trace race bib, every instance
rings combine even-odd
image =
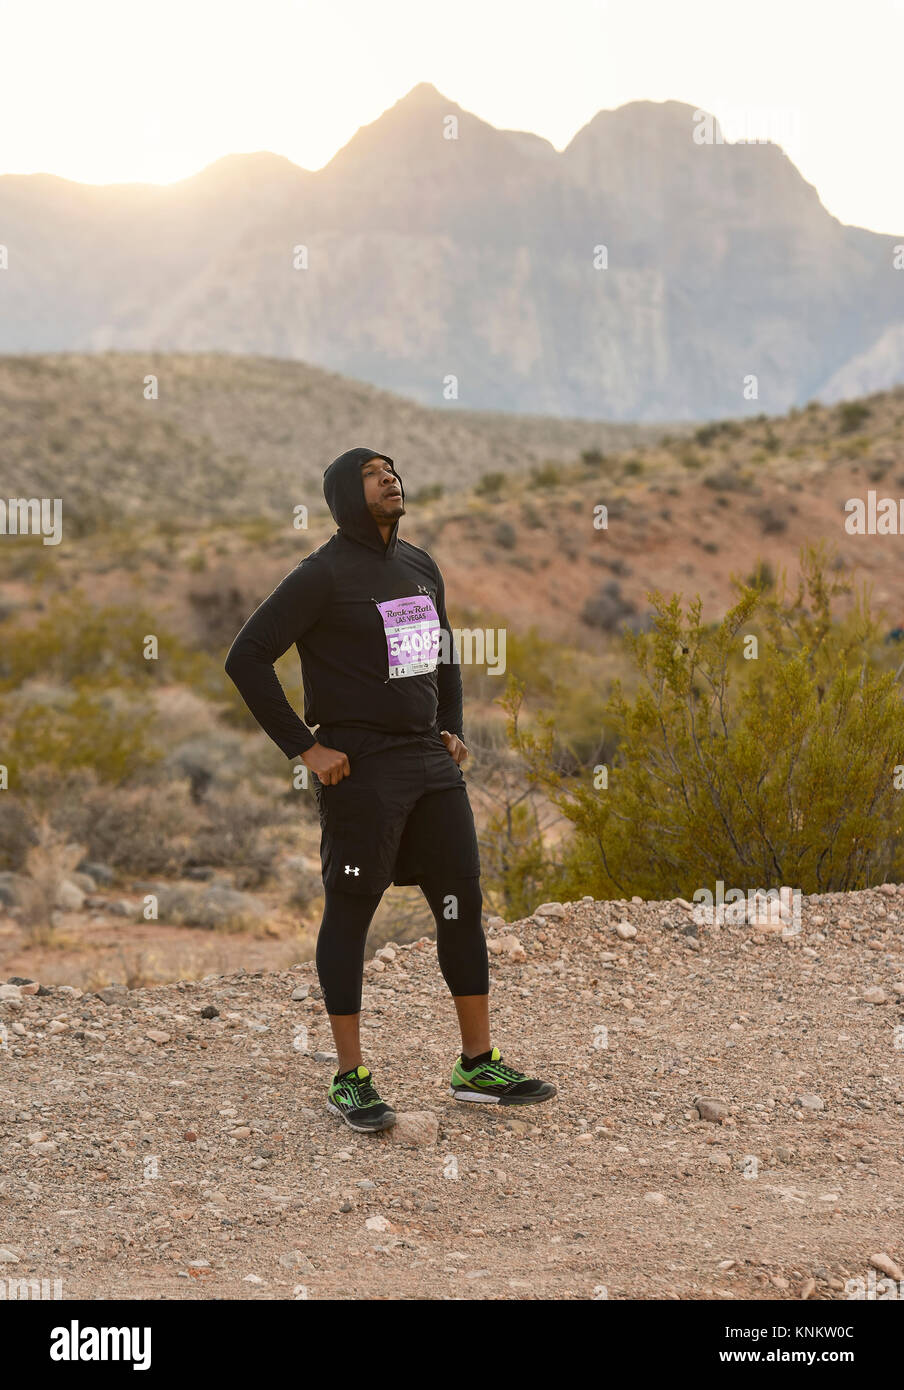
[[[417,595],[376,603],[383,621],[387,647],[389,678],[394,679],[433,672],[437,667],[441,628],[437,612],[429,595]]]

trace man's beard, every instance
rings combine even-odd
[[[380,502],[369,504],[369,510],[374,520],[380,523],[389,523],[395,521],[405,514],[405,508],[403,503],[396,512],[396,510],[391,511]]]

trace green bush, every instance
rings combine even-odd
[[[684,611],[680,596],[649,595],[656,614],[653,631],[626,637],[638,683],[630,699],[616,681],[607,711],[619,743],[607,790],[595,790],[589,768],[580,778],[566,778],[554,767],[554,722],[542,715],[536,731],[524,731],[518,721],[523,693],[512,680],[505,699],[511,744],[520,751],[531,779],[543,788],[574,827],[557,882],[546,887],[564,895],[686,897],[720,879],[729,887],[770,889],[787,883],[807,893],[855,890],[903,872],[904,794],[894,788],[895,768],[904,764],[904,704],[893,673],[879,666],[880,634],[864,596],[844,621],[833,614],[833,600],[853,587],[847,578],[833,577],[821,547],[804,548],[796,593],[771,593],[735,582],[740,598],[719,624],[703,624],[699,596]],[[745,638],[758,637],[758,658],[744,660]]]
[[[839,408],[839,431],[844,434],[856,432],[870,415],[870,408],[860,401],[843,402]]]

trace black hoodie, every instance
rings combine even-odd
[[[274,662],[295,643],[301,658],[306,725],[351,726],[381,735],[416,735],[445,730],[462,736],[462,685],[446,612],[443,578],[431,556],[398,537],[398,519],[386,544],[365,502],[361,466],[371,458],[385,459],[404,488],[391,458],[362,446],[340,455],[324,473],[324,495],[339,529],[332,538],[298,564],[249,618],[231,645],[224,667],[259,724],[289,759],[311,748],[316,738],[292,709],[274,669]]]

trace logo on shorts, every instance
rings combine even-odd
[[[359,869],[358,865],[353,868],[347,864],[345,867],[345,874],[349,875],[353,873],[355,876],[359,876]]]

